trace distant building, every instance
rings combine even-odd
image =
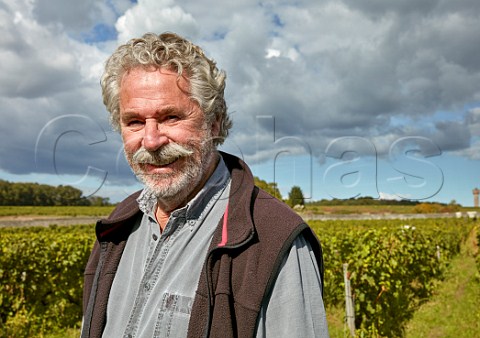
[[[479,207],[479,196],[480,190],[478,188],[474,188],[472,192],[474,196],[474,207]]]

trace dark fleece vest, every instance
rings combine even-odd
[[[323,283],[323,263],[321,247],[314,233],[303,220],[286,205],[254,186],[253,176],[245,163],[233,156],[221,153],[232,178],[227,218],[221,220],[214,234],[199,281],[192,309],[188,332],[188,338],[209,337],[254,337],[258,315],[263,302],[269,295],[279,271],[283,259],[298,235],[302,234],[310,244],[315,254]],[[138,192],[121,203],[106,220],[99,221],[96,228],[97,240],[85,271],[84,304],[84,323],[82,337],[101,337],[106,321],[106,311],[109,293],[123,250],[136,218],[141,216],[136,200]]]

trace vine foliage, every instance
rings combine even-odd
[[[324,252],[325,270],[325,305],[342,306],[345,301],[342,263],[349,263],[350,280],[354,298],[356,327],[360,333],[366,333],[368,337],[372,331],[381,336],[398,337],[403,335],[405,325],[419,304],[428,299],[434,289],[435,282],[442,278],[451,257],[459,252],[462,241],[466,238],[474,223],[467,219],[424,219],[414,220],[328,221],[310,222],[321,241]]]

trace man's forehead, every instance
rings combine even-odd
[[[168,67],[164,66],[160,67],[150,65],[148,66],[137,66],[127,70],[122,74],[120,85],[122,85],[126,77],[133,77],[144,78],[150,75],[161,74],[162,77],[172,77],[177,83],[179,87],[183,91],[188,91],[190,83],[189,77],[184,72],[180,73],[172,67]]]
[[[171,111],[173,114],[175,109],[183,111],[192,111],[200,108],[199,103],[191,97],[189,91],[184,89],[188,85],[187,80],[183,77],[178,77],[177,73],[168,69],[155,69],[151,68],[145,69],[141,67],[131,70],[122,77],[122,84],[120,88],[119,107],[122,114],[126,111],[133,112],[140,108],[156,109],[163,112]]]

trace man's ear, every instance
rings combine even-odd
[[[211,131],[213,139],[218,137],[220,133],[220,129],[221,127],[222,121],[221,117],[216,117],[216,119],[212,122],[211,127]]]

